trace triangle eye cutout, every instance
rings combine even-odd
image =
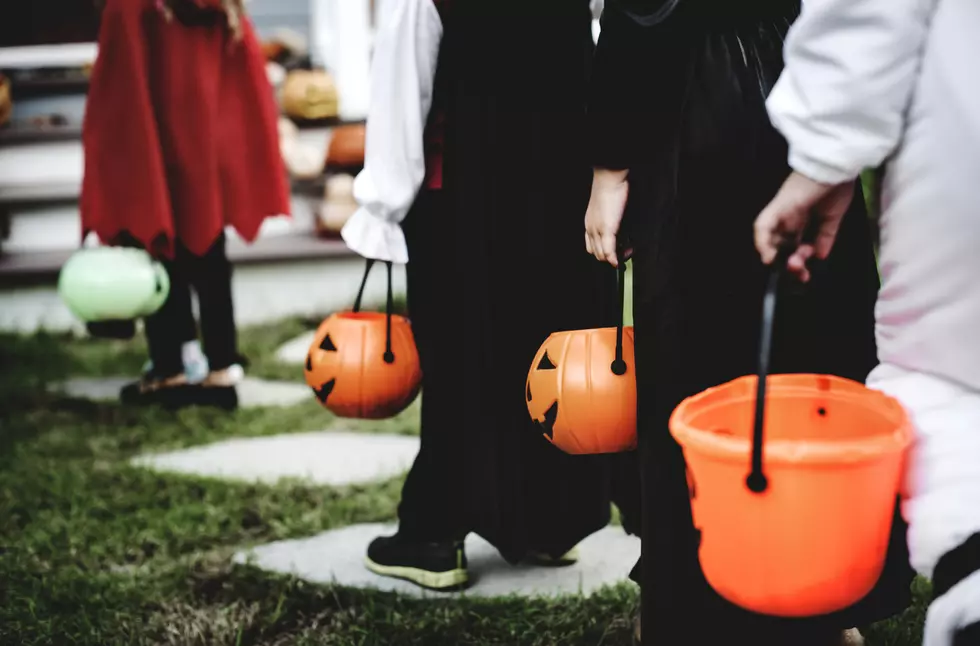
[[[538,370],[554,370],[557,368],[550,358],[546,350],[544,355],[539,363],[537,367]]]
[[[311,356],[312,355],[308,354],[306,359],[306,363],[305,365],[306,371],[312,371],[312,363]]]
[[[337,349],[328,333],[324,338],[320,345],[320,349],[325,351],[336,352]]]
[[[526,398],[528,402],[532,401],[532,395],[530,387],[530,383],[528,381],[526,388]]]

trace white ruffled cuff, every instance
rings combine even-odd
[[[378,260],[404,264],[408,263],[408,252],[404,234],[400,224],[373,215],[368,209],[361,206],[350,218],[341,230],[341,235],[348,247],[363,257]]]

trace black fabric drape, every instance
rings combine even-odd
[[[409,311],[426,327],[418,332],[425,371],[422,447],[455,435],[454,447],[441,452],[455,460],[453,481],[461,492],[439,510],[462,519],[446,525],[481,534],[513,562],[532,549],[559,555],[608,523],[610,510],[610,465],[617,457],[569,457],[550,445],[532,425],[524,399],[525,380],[536,350],[553,331],[613,325],[616,272],[596,262],[584,252],[582,223],[589,196],[590,170],[584,137],[587,86],[592,50],[588,1],[582,0],[523,3],[470,0],[451,4],[446,12],[438,75],[445,120],[445,149],[442,196],[421,200],[407,223],[410,263],[427,263],[426,276],[409,286]],[[441,502],[423,493],[432,487],[416,486],[421,480],[435,481],[449,458],[418,460],[403,494],[402,526],[415,509]],[[433,344],[447,344],[447,351],[432,351]],[[427,428],[428,423],[452,426],[441,430]]]
[[[764,103],[782,68],[782,41],[799,8],[799,2],[682,2],[657,25],[647,26],[624,13],[616,0],[607,5],[596,59],[590,105],[590,149],[594,165],[629,170],[630,198],[625,226],[634,246],[634,305],[643,504],[643,555],[639,575],[643,592],[643,626],[649,643],[684,644],[746,643],[779,645],[818,643],[836,630],[878,620],[907,607],[912,576],[904,540],[905,528],[898,514],[887,568],[876,590],[857,606],[829,617],[800,620],[775,619],[746,612],[721,599],[705,582],[697,557],[698,536],[692,524],[683,453],[668,431],[667,420],[679,401],[705,389],[754,372],[766,271],[754,248],[751,224],[788,174],[786,143],[769,123]],[[878,284],[870,233],[860,196],[843,222],[836,249],[808,286],[783,294],[778,305],[772,372],[809,372],[833,374],[863,381],[876,362],[873,311]]]

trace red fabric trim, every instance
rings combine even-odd
[[[426,189],[433,190],[441,189],[443,184],[444,139],[445,121],[444,93],[438,86],[434,93],[433,103],[424,135],[424,145],[426,161],[426,173],[423,185]],[[452,0],[432,0],[444,24]]]

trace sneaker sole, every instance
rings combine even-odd
[[[579,552],[577,547],[571,550],[564,555],[558,558],[551,557],[545,554],[531,553],[527,558],[528,563],[539,566],[550,567],[565,567],[577,564],[579,560]]]
[[[398,566],[385,566],[377,563],[366,556],[365,563],[367,568],[376,574],[392,578],[396,578],[409,581],[424,588],[436,591],[453,591],[463,587],[469,582],[468,573],[465,569],[456,569],[444,572],[433,572],[417,568]]]
[[[131,406],[160,406],[168,410],[174,411],[190,407],[212,407],[231,412],[237,410],[239,403],[236,389],[232,387],[207,387],[188,384],[172,387],[162,388],[156,391],[143,395],[124,390],[120,396],[121,404]]]

